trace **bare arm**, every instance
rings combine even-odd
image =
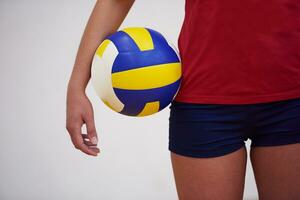
[[[80,44],[71,76],[68,84],[67,99],[67,112],[66,127],[71,137],[71,139],[75,147],[87,154],[96,156],[99,150],[96,146],[97,144],[97,135],[94,121],[92,105],[85,94],[85,89],[90,78],[91,74],[91,62],[97,47],[98,47],[105,37],[117,31],[130,9],[134,2],[134,0],[98,0],[95,5],[85,28]],[[81,133],[81,128],[84,123],[87,127],[87,135]],[[85,141],[84,138],[87,138],[91,141]]]

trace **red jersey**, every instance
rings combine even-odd
[[[300,96],[300,0],[226,0],[186,0],[185,7],[185,17],[178,40],[178,46],[182,63],[182,79],[181,86],[175,98],[176,101],[196,103],[241,104],[267,102],[292,98]]]

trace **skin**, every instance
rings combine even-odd
[[[247,153],[245,148],[242,148],[229,154],[212,158],[193,158],[184,156],[171,152],[171,158],[173,170],[178,196],[180,200],[241,200],[243,196],[247,158]]]
[[[234,152],[223,156],[211,158],[193,158],[179,155],[172,152],[170,153],[177,191],[179,200],[242,200],[243,196],[247,155],[246,148],[242,148]],[[299,154],[300,150],[300,143],[266,147],[255,147],[250,149],[250,157],[260,200],[300,200],[300,158]]]
[[[91,75],[91,64],[93,56],[97,48],[104,39],[107,36],[117,31],[130,9],[134,2],[134,0],[98,0],[96,3],[85,28],[80,44],[70,79],[68,84],[67,97],[66,122],[66,128],[71,138],[71,140],[75,148],[91,156],[97,156],[100,150],[97,146],[98,142],[98,137],[94,121],[93,109],[91,103],[86,95],[85,90]],[[87,134],[83,134],[81,130],[83,125],[85,125],[87,130]]]
[[[98,0],[92,12],[83,34],[68,85],[67,96],[66,123],[66,127],[75,148],[90,156],[97,156],[100,150],[97,146],[98,142],[98,136],[94,122],[93,109],[91,103],[86,95],[85,91],[87,84],[90,79],[90,71],[92,59],[96,49],[105,37],[117,31],[133,4],[135,0]],[[213,158],[193,158],[183,156],[170,152],[174,176],[179,200],[241,200],[243,196],[247,158],[247,153],[245,147],[226,155]],[[300,199],[300,192],[299,188],[300,182],[300,143],[298,144],[277,146],[275,147],[256,147],[250,150],[250,157],[259,194],[260,200],[279,200],[286,199],[293,200]],[[87,134],[82,133],[82,128],[84,124],[87,130]]]
[[[300,198],[300,143],[286,145],[267,147],[259,147],[253,148],[250,152],[250,156],[255,178],[258,189],[259,197],[260,200],[299,200]]]

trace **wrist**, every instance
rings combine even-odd
[[[85,89],[86,87],[82,84],[77,83],[74,81],[70,80],[70,82],[69,82],[67,90],[68,96],[70,95],[73,96],[82,96],[86,95],[85,93]]]

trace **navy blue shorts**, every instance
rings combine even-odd
[[[265,103],[249,104],[213,104],[193,103],[179,102],[173,101],[170,106],[169,129],[169,150],[177,154],[192,157],[212,157],[221,156],[235,151],[245,146],[245,141],[251,139],[251,148],[257,146],[272,146],[296,143],[300,142],[300,98],[291,99]]]

